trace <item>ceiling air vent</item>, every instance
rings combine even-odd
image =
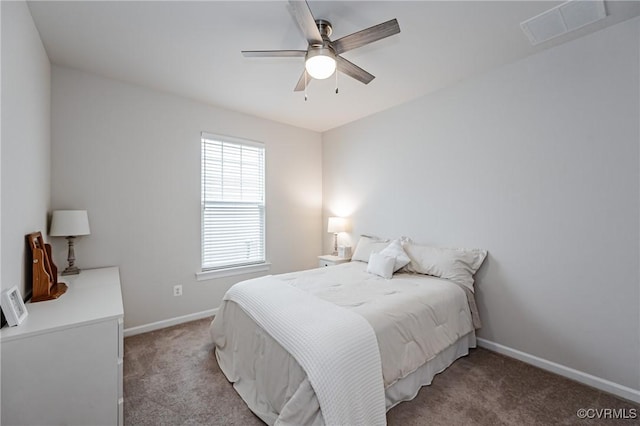
[[[606,17],[606,12],[603,0],[575,0],[566,2],[521,23],[521,28],[528,37],[533,45],[536,45],[556,37],[567,33],[597,21]]]

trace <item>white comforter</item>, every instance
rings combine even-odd
[[[266,331],[295,358],[305,371],[320,403],[325,421],[332,425],[386,425],[385,411],[385,399],[380,359],[376,337],[369,323],[359,315],[318,298],[307,292],[290,285],[283,280],[268,276],[235,284],[225,295],[224,300],[235,302],[261,327]]]
[[[474,329],[465,292],[455,284],[447,280],[412,274],[396,274],[391,281],[366,273],[366,263],[351,262],[342,265],[276,276],[274,278],[362,316],[374,329],[378,343],[385,389],[412,373]],[[253,411],[269,424],[280,422],[287,423],[323,424],[324,420],[306,375],[296,362],[287,358],[281,347],[274,347],[271,338],[252,322],[234,302],[224,301],[210,329],[220,367]]]

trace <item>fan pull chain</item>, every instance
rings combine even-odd
[[[304,92],[304,100],[306,101],[308,100],[307,91],[307,73],[305,69],[304,74],[305,87]]]
[[[335,75],[335,85],[336,83],[335,93],[337,94],[339,93],[338,86],[338,72],[336,68]]]

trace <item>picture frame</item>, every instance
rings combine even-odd
[[[22,323],[27,316],[28,312],[25,305],[19,290],[16,285],[3,292],[0,298],[0,305],[9,326],[16,326]]]

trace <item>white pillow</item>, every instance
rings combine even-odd
[[[410,263],[404,268],[409,272],[431,275],[448,279],[468,288],[473,292],[475,287],[473,287],[474,281],[473,276],[479,268],[487,255],[487,251],[482,249],[465,249],[443,248],[423,246],[408,242],[404,244],[404,249],[410,258]]]
[[[357,244],[351,259],[352,261],[355,260],[364,262],[368,262],[370,257],[371,253],[377,253],[381,251],[388,245],[388,241],[382,241],[378,239],[371,237],[362,235]]]
[[[389,280],[392,276],[394,271],[395,257],[387,256],[380,253],[371,253],[367,267],[367,272],[380,276]]]
[[[395,257],[394,272],[397,271],[405,266],[410,263],[411,260],[402,248],[401,241],[398,239],[392,241],[389,245],[379,253],[390,257]]]

